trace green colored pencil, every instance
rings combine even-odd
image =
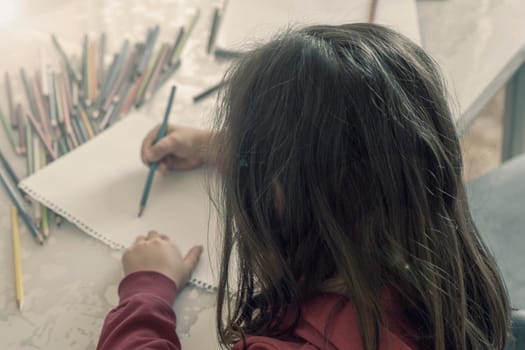
[[[5,81],[6,91],[6,95],[7,99],[9,116],[11,121],[11,125],[13,128],[17,128],[18,124],[18,119],[16,118],[14,106],[12,89],[9,75],[6,71],[4,77]]]
[[[67,72],[69,73],[74,82],[78,85],[81,83],[80,80],[74,70],[66,54],[53,33],[51,37],[53,44],[66,67]]]
[[[174,50],[170,59],[170,62],[173,64],[177,62],[181,55],[185,45],[187,41],[191,35],[195,27],[198,20],[199,20],[200,14],[201,13],[200,8],[197,8],[191,19],[189,24],[187,28],[183,33],[182,37],[178,43],[178,45]]]
[[[143,104],[148,87],[152,80],[154,73],[159,66],[162,56],[167,48],[167,44],[163,44],[161,48],[157,50],[153,63],[146,72],[146,76],[141,85],[139,89],[137,98],[136,107],[138,108]]]
[[[146,205],[148,197],[151,187],[154,176],[159,164],[158,162],[153,162],[150,166],[149,174],[148,175],[140,203],[138,216],[139,218],[142,214]],[[166,136],[168,129],[168,122],[171,109],[176,89],[176,86],[172,86],[167,106],[162,125],[161,125],[154,143],[156,143],[161,139]]]

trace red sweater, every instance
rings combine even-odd
[[[97,347],[97,350],[139,349],[170,349],[177,350],[181,349],[180,341],[175,331],[176,319],[172,306],[174,302],[177,289],[173,281],[158,272],[143,271],[130,274],[121,281],[119,288],[120,304],[107,315]],[[257,336],[247,338],[248,350],[304,350],[325,349],[329,350],[348,349],[362,350],[357,317],[354,307],[350,302],[345,302],[342,308],[330,322],[331,328],[328,335],[328,341],[324,338],[325,326],[332,315],[331,311],[341,302],[342,297],[334,294],[323,294],[313,299],[302,307],[302,315],[294,334],[294,341],[285,341],[272,338]],[[409,340],[413,333],[403,320],[397,306],[388,297],[384,299],[389,327],[381,329],[381,350],[417,350],[416,346]],[[232,348],[238,350],[243,349],[239,343]]]

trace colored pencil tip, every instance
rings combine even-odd
[[[17,299],[16,301],[17,307],[19,311],[22,311],[23,307],[24,303],[23,305],[23,300],[19,300]]]
[[[36,237],[36,239],[40,245],[43,245],[44,244],[44,240],[42,236],[40,235],[42,234],[38,234]]]
[[[143,213],[144,209],[144,206],[140,206],[139,210],[138,217],[141,217]]]

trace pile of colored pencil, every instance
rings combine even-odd
[[[105,64],[106,36],[104,32],[95,40],[91,40],[86,34],[83,39],[81,60],[77,66],[65,52],[56,37],[52,34],[51,39],[61,62],[58,68],[47,64],[43,53],[41,69],[29,75],[23,67],[19,73],[26,101],[14,101],[10,74],[6,72],[4,77],[7,100],[7,114],[0,109],[0,121],[8,140],[16,154],[26,157],[27,177],[54,160],[92,138],[130,111],[133,107],[138,108],[151,99],[157,90],[172,76],[179,66],[182,51],[200,15],[198,10],[188,26],[179,28],[172,41],[158,44],[160,27],[156,26],[148,29],[145,40],[133,43],[125,39],[119,51],[115,53],[109,66]],[[44,237],[48,236],[51,211],[37,203],[34,206],[34,223],[42,232]],[[0,151],[0,160],[11,180],[6,186],[17,185],[19,181],[15,173]],[[55,219],[58,225],[62,219],[57,215]],[[29,203],[29,197],[21,193]],[[17,190],[9,189],[13,194]]]

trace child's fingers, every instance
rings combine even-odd
[[[194,270],[199,260],[201,254],[203,250],[203,246],[193,246],[189,251],[184,258],[183,264],[184,264],[185,269],[190,275],[193,270]]]
[[[135,242],[135,244],[146,240],[146,237],[142,235],[138,235],[136,238],[134,244]]]
[[[173,142],[172,138],[168,136],[163,138],[157,143],[146,148],[144,154],[147,163],[155,162],[169,155],[173,152]]]
[[[146,165],[150,162],[147,158],[146,155],[148,151],[152,146],[157,135],[161,125],[159,124],[150,131],[146,136],[143,141],[141,148],[141,156],[142,160]]]
[[[167,166],[166,162],[162,162],[162,164],[161,162],[158,168],[158,170],[163,176],[167,175],[168,171],[168,164]]]
[[[147,235],[147,239],[159,238],[162,240],[169,240],[169,237],[166,235],[158,232],[154,230],[150,230]]]
[[[192,169],[199,165],[199,162],[195,160],[191,159],[180,158],[178,157],[170,156],[164,161],[163,162],[166,166],[167,170],[187,170]]]
[[[150,230],[152,231],[149,231],[147,235],[147,239],[149,239],[153,238],[157,236],[159,236],[159,234],[154,230]]]

